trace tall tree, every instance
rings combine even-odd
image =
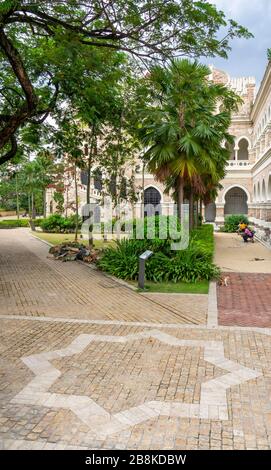
[[[193,202],[195,193],[204,195],[206,188],[206,182],[203,176],[207,176],[214,186],[224,175],[225,167],[229,153],[223,144],[227,141],[232,141],[228,131],[231,119],[231,113],[240,102],[240,98],[227,88],[210,82],[209,78],[210,72],[207,66],[185,59],[174,61],[167,67],[155,67],[149,77],[151,105],[142,113],[143,120],[138,131],[147,150],[144,157],[148,159],[148,167],[155,175],[157,179],[165,183],[168,187],[173,189],[178,205],[178,214],[181,219],[181,211],[185,193],[190,201],[190,210],[193,214]],[[216,112],[219,104],[223,106],[222,112]],[[193,218],[190,218],[190,226],[193,226]]]
[[[75,235],[75,241],[78,241],[79,225],[79,210],[78,187],[78,169],[84,168],[85,162],[82,142],[83,143],[84,134],[82,130],[82,125],[75,119],[73,114],[70,113],[70,110],[67,110],[62,117],[60,129],[55,134],[55,140],[57,155],[64,160],[65,170],[70,172],[73,178],[74,196],[74,203],[76,224]]]
[[[109,51],[124,51],[143,61],[165,59],[173,55],[208,56],[218,55],[226,57],[229,49],[229,41],[234,37],[250,37],[248,31],[232,20],[227,20],[224,14],[206,0],[173,0],[169,1],[157,0],[126,1],[122,0],[69,0],[65,1],[53,0],[2,0],[0,7],[0,59],[1,81],[0,91],[2,98],[0,113],[0,165],[15,156],[20,142],[20,129],[27,124],[32,123],[37,126],[44,122],[55,107],[61,94],[69,93],[71,86],[69,78],[75,76],[76,57],[81,56],[83,64],[87,54],[80,52],[89,48],[91,56],[95,49]],[[222,26],[228,31],[222,40],[219,36],[219,31]],[[95,65],[91,71],[88,62],[83,71],[95,72]],[[82,71],[77,71],[77,79]]]

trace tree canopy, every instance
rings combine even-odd
[[[21,129],[27,125],[38,126],[43,123],[55,107],[61,97],[76,96],[76,81],[83,82],[86,77],[91,77],[93,83],[99,85],[101,69],[107,61],[112,59],[116,67],[120,67],[123,60],[123,54],[127,54],[145,63],[154,60],[166,60],[174,56],[227,56],[230,39],[234,37],[250,37],[249,32],[232,20],[227,20],[224,14],[206,0],[197,1],[189,0],[50,0],[3,0],[0,6],[0,71],[1,75],[0,92],[0,164],[8,161],[16,155],[21,136]],[[225,38],[220,38],[220,27],[226,28]]]
[[[209,81],[210,70],[196,61],[192,62],[187,59],[173,61],[168,67],[155,66],[149,77],[151,95],[150,104],[142,112],[142,122],[139,126],[139,134],[146,149],[145,156],[149,169],[161,182],[165,183],[167,188],[174,191],[178,202],[180,218],[185,191],[187,198],[191,198],[191,206],[193,202],[192,197],[198,195],[203,199],[209,197],[210,191],[215,189],[225,174],[225,167],[229,156],[229,152],[224,144],[233,140],[228,131],[231,120],[231,112],[237,108],[241,101],[240,97],[224,86]]]

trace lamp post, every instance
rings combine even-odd
[[[139,256],[139,269],[138,282],[138,286],[140,289],[144,289],[145,285],[145,266],[147,259],[151,257],[153,254],[153,252],[149,250],[147,250]]]

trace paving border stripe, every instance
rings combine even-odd
[[[271,336],[271,328],[250,327],[232,326],[217,326],[217,328],[206,326],[208,325],[190,325],[172,324],[164,323],[166,324],[156,323],[138,322],[134,322],[111,320],[99,320],[77,319],[70,319],[54,317],[39,317],[19,315],[0,315],[0,320],[8,320],[35,321],[56,323],[81,324],[105,325],[122,326],[127,326],[153,328],[187,329],[203,330],[212,331],[210,330],[227,331],[250,332],[259,333]]]
[[[155,328],[183,328],[190,329],[188,328],[202,329],[206,329],[206,325],[183,324],[177,323],[169,323],[161,324],[163,323],[140,322],[127,321],[115,320],[105,320],[75,319],[59,317],[32,316],[22,315],[0,315],[0,320],[27,320],[31,321],[52,322],[57,322],[77,324],[88,324],[124,326],[135,326]]]
[[[36,375],[9,403],[32,404],[52,408],[63,408],[72,411],[100,439],[104,439],[109,435],[128,429],[149,419],[161,416],[173,417],[224,420],[228,420],[229,416],[226,392],[232,385],[239,385],[245,382],[262,376],[262,371],[246,367],[225,357],[223,341],[190,340],[178,338],[167,333],[152,328],[152,330],[121,336],[86,334],[80,334],[67,346],[63,348],[21,357],[22,362]],[[164,344],[177,347],[192,347],[204,349],[204,360],[223,369],[225,373],[218,377],[210,379],[201,383],[200,403],[190,403],[153,400],[112,414],[107,411],[90,397],[85,395],[72,395],[49,392],[50,387],[63,373],[52,364],[52,360],[80,353],[92,342],[126,343],[132,341],[153,338]]]
[[[218,326],[218,315],[217,294],[217,289],[216,282],[212,281],[209,286],[208,301],[207,327],[211,328],[217,328]]]

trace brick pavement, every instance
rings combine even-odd
[[[271,329],[245,328],[217,325],[214,287],[210,291],[209,305],[211,313],[206,323],[207,296],[181,296],[141,295],[86,267],[76,263],[59,263],[46,259],[47,247],[24,231],[0,231],[1,246],[0,281],[2,287],[0,319],[0,448],[27,449],[271,449],[270,371],[271,361]],[[11,251],[15,243],[17,260]],[[7,284],[12,291],[12,295],[8,295]]]
[[[2,321],[1,358],[3,377],[0,397],[1,401],[1,433],[4,440],[2,445],[24,447],[41,448],[48,444],[52,446],[93,448],[194,449],[269,449],[271,444],[270,377],[271,356],[270,351],[270,336],[247,331],[194,329],[178,327],[174,329],[160,328],[160,332],[167,335],[162,341],[157,337],[148,337],[151,328],[119,325],[66,324],[64,320],[58,323],[11,319]],[[183,404],[195,406],[200,403],[203,385],[215,379],[221,384],[227,383],[226,404],[226,416],[211,418],[216,403],[208,405],[210,413],[199,419],[190,406],[188,416]],[[48,387],[44,360],[41,355],[57,350],[64,353],[56,360],[53,353],[49,354],[51,364],[60,372]],[[211,343],[223,343],[224,356],[216,366],[213,362],[217,354],[212,357],[204,352],[204,347]],[[71,409],[68,400],[71,395],[83,398],[83,415]],[[117,427],[100,414],[105,413],[119,419],[121,411],[123,417],[122,426]],[[39,389],[45,384],[52,397],[45,396],[42,404],[39,400]],[[148,403],[160,403],[161,412],[151,414]],[[99,336],[98,340],[81,346],[86,335]],[[127,342],[118,342],[121,337],[135,334],[139,336]],[[85,401],[87,396],[99,408],[87,408]],[[77,344],[72,351],[67,350],[80,335],[84,335]],[[218,389],[215,393],[213,400],[224,400]],[[34,381],[36,363],[41,379]],[[63,402],[57,404],[59,395]],[[235,372],[229,373],[229,365]],[[150,405],[153,412],[156,405]],[[106,426],[101,427],[105,418]]]
[[[271,274],[235,273],[225,273],[224,276],[229,276],[229,286],[218,286],[218,308],[219,314],[218,319],[220,325],[235,325],[246,326],[271,327]]]
[[[0,249],[0,314],[13,314],[47,316],[60,316],[77,318],[162,322],[194,324],[206,323],[207,312],[207,295],[200,295],[200,303],[196,297],[189,295],[183,295],[172,304],[165,296],[158,298],[139,294],[87,266],[83,266],[77,262],[63,263],[47,258],[48,252],[48,246],[31,236],[27,230],[0,230]]]

